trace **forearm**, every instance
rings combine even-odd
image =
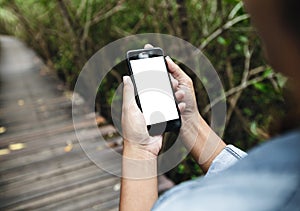
[[[122,168],[121,191],[120,200],[120,210],[125,211],[129,210],[130,211],[150,210],[158,197],[157,172],[157,161],[156,156],[149,152],[143,150],[133,145],[124,143],[123,155]]]
[[[184,143],[188,150],[190,150],[193,157],[197,161],[204,172],[206,173],[215,157],[219,155],[220,152],[225,148],[226,144],[215,133],[205,121],[199,114],[194,116],[183,122],[181,133],[181,137]]]

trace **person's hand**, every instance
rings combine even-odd
[[[166,60],[171,77],[176,99],[177,100],[179,109],[181,113],[182,125],[180,131],[180,135],[186,147],[190,151],[194,158],[200,165],[203,171],[206,172],[211,164],[214,158],[223,150],[226,145],[210,127],[201,116],[198,110],[193,83],[190,77],[176,64],[172,61],[170,57],[166,57]],[[152,46],[148,44],[144,47],[151,48]]]
[[[175,96],[178,103],[178,106],[181,112],[181,115],[183,123],[183,127],[185,126],[184,124],[194,118],[199,114],[196,101],[194,88],[193,86],[193,82],[189,76],[184,72],[181,69],[177,64],[173,62],[171,58],[167,56],[166,59],[168,67],[168,69],[172,77],[172,82],[175,93]]]
[[[149,155],[157,156],[161,148],[162,144],[162,136],[155,136],[153,137],[149,135],[144,117],[142,113],[138,107],[135,100],[134,88],[131,80],[129,76],[124,76],[123,79],[124,86],[123,91],[123,95],[122,118],[122,130],[124,141],[124,148],[128,148],[132,149],[138,153],[145,153]],[[136,155],[138,158],[144,155]]]

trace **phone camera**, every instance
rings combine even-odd
[[[138,56],[140,59],[150,58],[149,57],[149,56],[147,52],[141,52],[143,53],[139,53]]]

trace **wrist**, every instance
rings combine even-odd
[[[192,144],[195,140],[198,135],[199,131],[199,130],[201,127],[203,128],[203,119],[200,115],[199,112],[195,112],[194,115],[182,116],[182,125],[180,131],[180,136],[184,142]]]
[[[204,172],[206,172],[210,166],[211,163],[216,156],[225,148],[226,144],[222,140],[210,127],[201,116],[202,115],[198,114],[184,122],[183,125],[180,136],[184,143],[187,149],[190,151],[194,158],[199,164]]]
[[[126,140],[124,140],[123,150],[122,169],[122,176],[123,178],[132,179],[145,179],[155,177],[157,176],[157,155],[156,155],[149,151],[144,149],[140,145],[131,143]]]
[[[157,159],[158,153],[152,151],[154,151],[151,147],[147,145],[137,144],[139,143],[133,143],[125,139],[123,141],[123,156],[127,157],[127,158],[139,160]]]

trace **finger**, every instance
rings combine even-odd
[[[128,107],[132,106],[133,102],[135,98],[134,90],[132,82],[129,76],[124,76],[123,79],[124,86],[123,89],[123,107],[126,108],[130,108]]]
[[[179,108],[181,115],[183,113],[186,107],[186,103],[182,102],[178,104],[178,108]]]
[[[178,90],[175,94],[176,99],[179,103],[180,102],[184,99],[185,93],[183,90]]]
[[[172,59],[168,56],[167,55],[166,59],[168,67],[169,72],[171,73],[174,78],[180,82],[183,80],[187,80],[188,78],[188,77],[178,65],[174,63]]]
[[[175,90],[176,90],[178,86],[179,83],[178,80],[174,79],[174,77],[169,73],[172,85],[174,91]]]
[[[145,44],[144,47],[144,49],[148,49],[155,48],[150,44]]]

